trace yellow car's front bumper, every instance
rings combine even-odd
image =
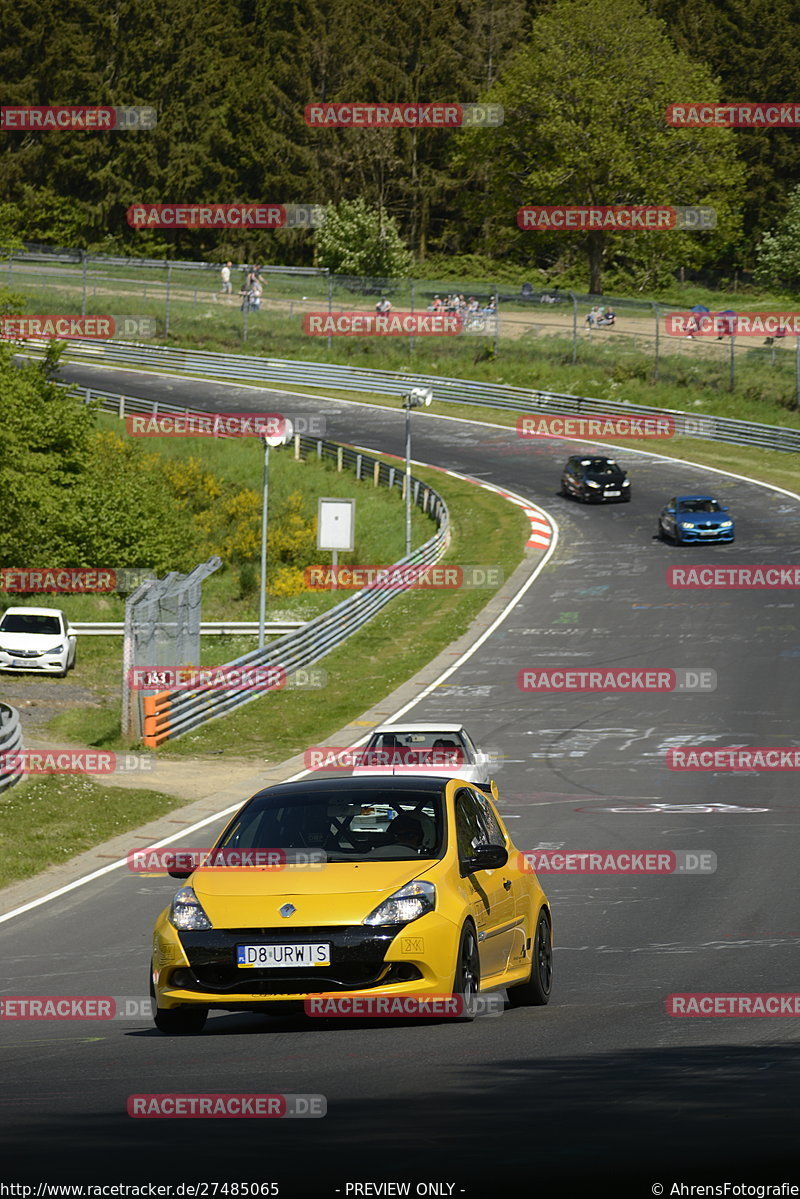
[[[350,997],[370,995],[425,996],[451,994],[453,988],[461,928],[435,911],[396,931],[366,926],[335,926],[311,928],[234,930],[212,929],[205,932],[178,932],[163,913],[157,924],[153,941],[152,978],[158,1008],[166,1009],[186,1005],[231,1009],[297,1001],[301,1002],[311,996]],[[236,966],[236,944],[271,944],[309,941],[331,944],[331,967],[248,969]]]

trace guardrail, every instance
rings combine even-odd
[[[11,250],[6,247],[0,247],[0,256],[15,262],[55,263],[81,266],[85,263],[138,268],[181,270],[201,270],[219,273],[223,263],[218,262],[139,258],[89,253],[79,249],[55,248],[51,251],[46,246],[39,249]],[[304,276],[329,276],[329,268],[298,267],[274,265],[268,264],[261,268],[265,273]],[[234,269],[246,269],[244,264],[234,264]]]
[[[257,634],[259,630],[259,621],[224,621],[220,622],[201,622],[200,629],[201,635],[224,635]],[[102,622],[71,622],[71,630],[78,635],[87,636],[109,636],[124,635],[124,622],[100,621]],[[280,636],[302,627],[306,621],[278,621],[268,622],[264,625],[267,636]]]
[[[22,730],[18,710],[4,703],[0,703],[0,755],[18,753],[22,748]],[[21,769],[15,770],[6,770],[5,765],[0,765],[0,793],[19,782],[24,773]]]
[[[362,627],[403,589],[365,588],[305,624],[300,631],[282,636],[265,648],[255,650],[215,669],[219,671],[270,670],[281,672],[285,678],[324,657]],[[143,699],[144,744],[152,748],[228,713],[264,694],[258,686],[243,686],[242,690],[215,692],[162,691]],[[329,458],[354,468],[358,478],[372,476],[376,484],[404,487],[404,473],[396,467],[385,464],[368,454],[329,442],[297,435],[295,439],[295,452],[316,453],[319,458]],[[431,514],[439,524],[438,533],[398,562],[396,566],[433,564],[444,555],[450,540],[449,515],[445,501],[437,492],[412,476],[412,500],[422,511]]]
[[[87,357],[94,362],[101,360],[111,365],[140,366],[154,371],[165,370],[211,377],[276,384],[395,395],[399,397],[413,387],[433,388],[436,403],[458,403],[511,410],[521,413],[550,412],[581,415],[615,413],[633,415],[667,415],[675,421],[675,435],[800,453],[800,430],[740,420],[564,394],[439,376],[385,371],[336,364],[260,358],[252,356],[186,350],[111,341],[101,342],[71,341],[65,354],[68,359]],[[165,404],[158,411],[171,411]]]

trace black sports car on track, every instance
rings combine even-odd
[[[565,497],[573,496],[585,502],[603,503],[608,501],[627,502],[631,500],[631,486],[626,473],[614,459],[582,455],[573,455],[568,459],[561,476],[560,494]]]

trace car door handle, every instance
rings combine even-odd
[[[510,890],[512,886],[512,881],[507,879],[503,881],[503,885],[506,890]]]

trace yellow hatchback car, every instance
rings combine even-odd
[[[246,861],[269,849],[286,865],[237,868],[203,865],[189,873],[170,872],[188,881],[158,918],[154,933],[151,984],[155,1024],[165,1034],[200,1033],[210,1010],[280,1011],[314,997],[397,996],[409,997],[460,996],[462,1014],[469,1020],[479,992],[506,988],[511,1006],[547,1004],[552,987],[552,922],[547,898],[507,833],[489,793],[453,777],[406,776],[317,778],[270,787],[254,795],[233,818],[215,845],[217,861]]]

